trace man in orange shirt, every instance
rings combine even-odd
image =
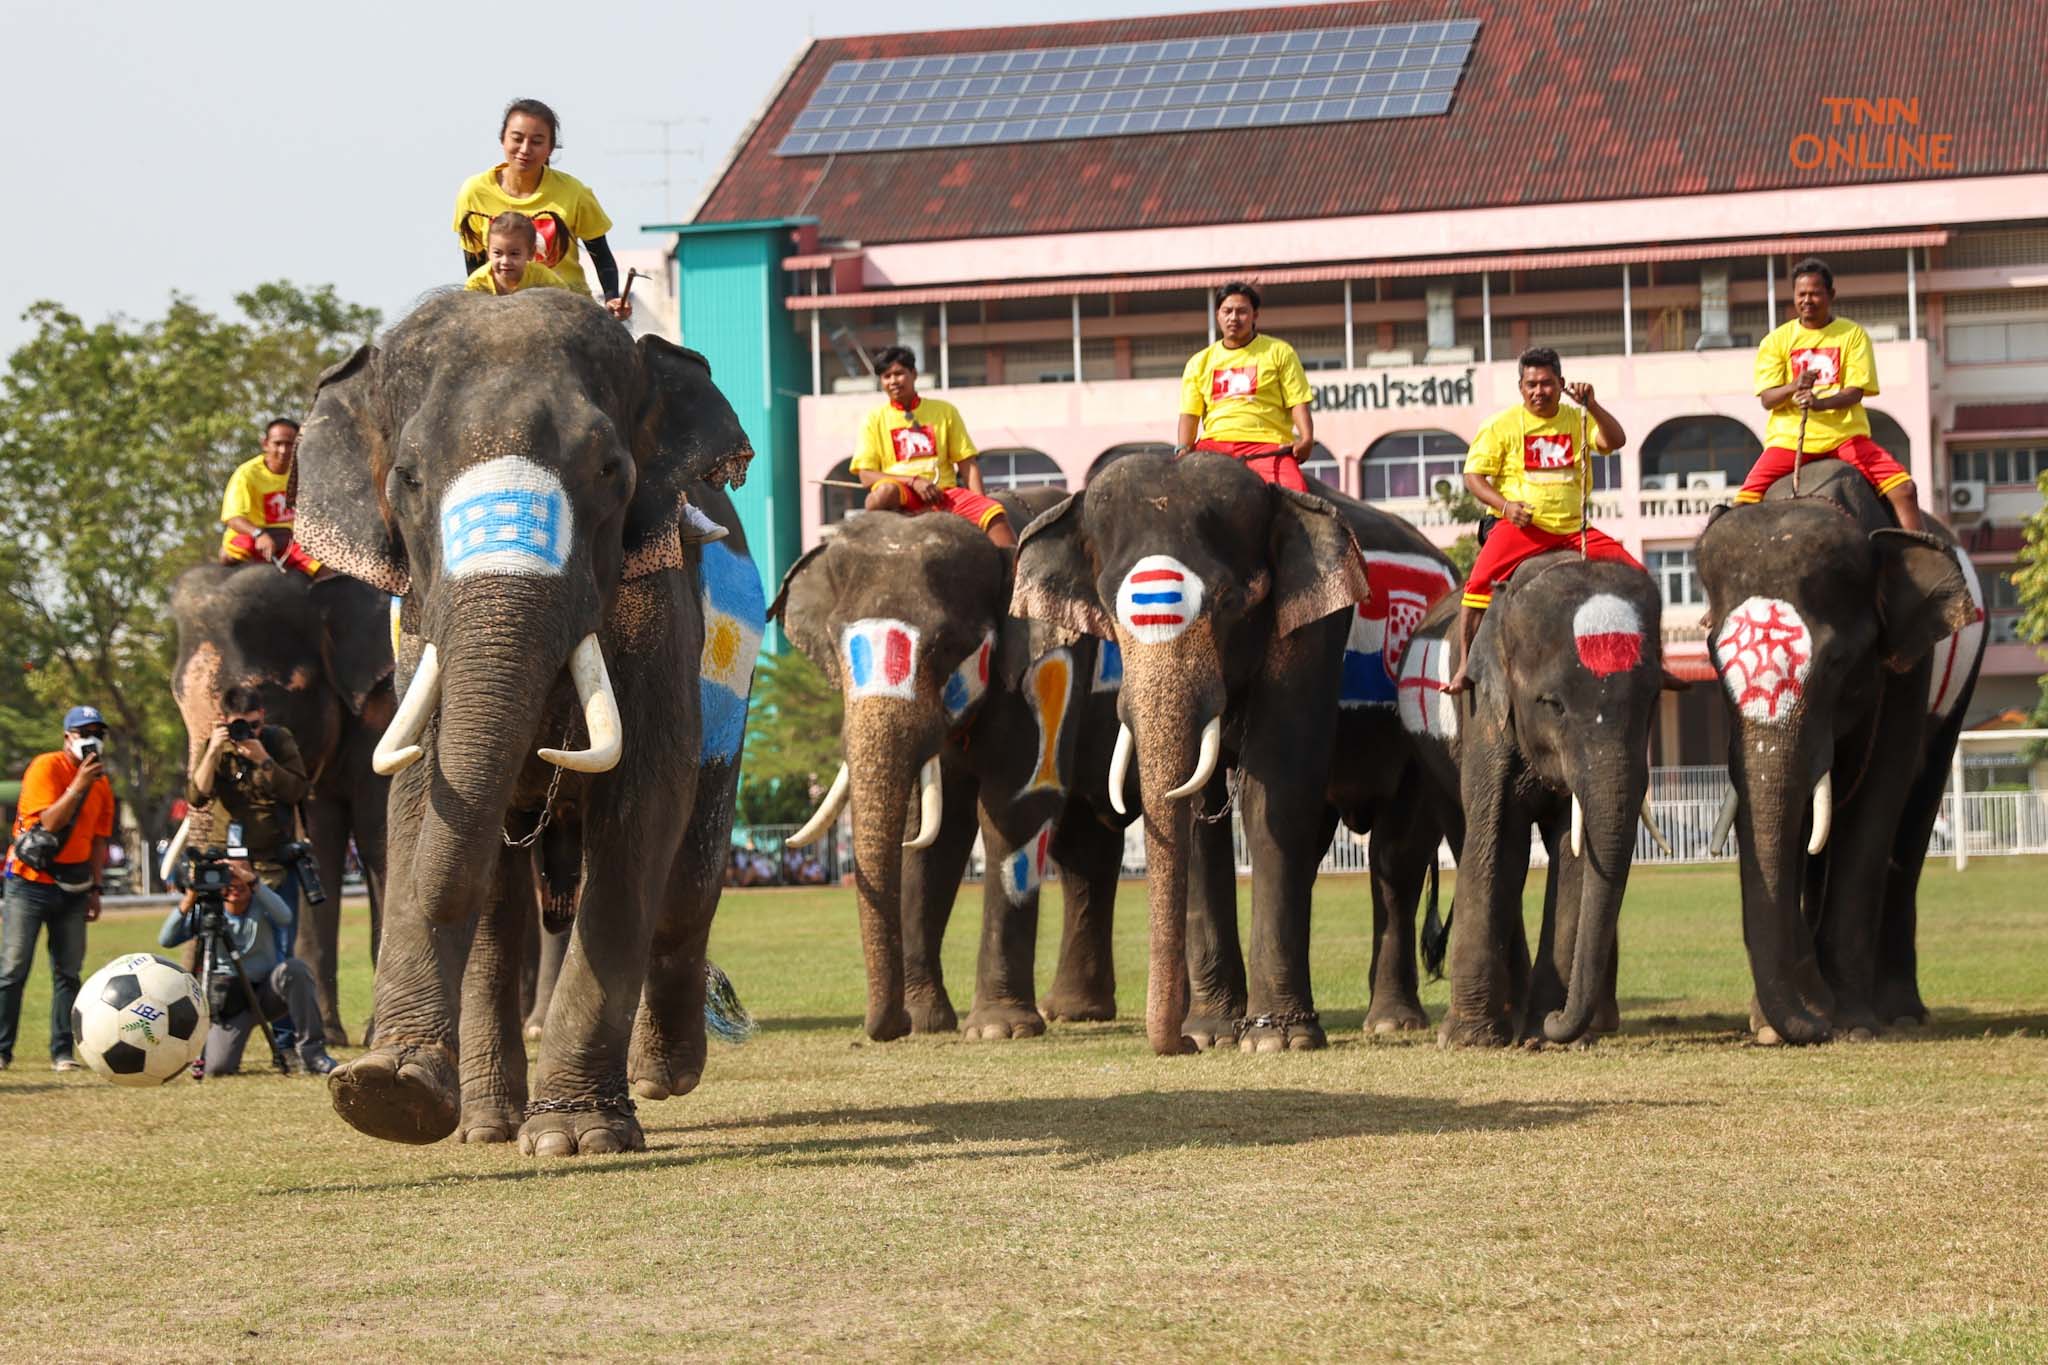
[[[100,917],[100,884],[113,827],[114,802],[102,759],[108,729],[96,707],[75,705],[66,715],[64,748],[35,757],[24,774],[5,874],[4,928],[0,928],[0,1070],[11,1065],[24,986],[32,966],[38,930],[47,926],[53,981],[50,1050],[54,1071],[77,1071],[71,1019],[86,947],[86,924]],[[19,837],[33,827],[59,835],[55,852],[32,867],[20,856]]]

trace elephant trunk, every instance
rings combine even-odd
[[[908,811],[926,762],[937,750],[939,735],[936,722],[919,703],[881,696],[849,703],[843,730],[843,749],[851,776],[853,844],[858,915],[867,979],[866,1034],[875,1041],[888,1041],[910,1033],[911,1023],[905,1001],[905,955],[901,921],[902,871]],[[924,831],[937,836],[935,820]],[[921,807],[919,825],[927,824]]]
[[[1606,994],[1609,965],[1615,953],[1618,914],[1629,875],[1646,781],[1621,779],[1581,782],[1587,798],[1574,797],[1574,830],[1579,847],[1573,853],[1583,859],[1571,970],[1564,1007],[1547,1015],[1543,1022],[1544,1037],[1554,1044],[1571,1043],[1585,1034]]]
[[[1807,816],[1813,805],[1815,762],[1803,737],[1782,726],[1765,727],[1745,724],[1737,742],[1732,780],[1740,796],[1736,819],[1740,850],[1744,933],[1759,1009],[1782,1039],[1796,1044],[1824,1041],[1831,1033],[1832,993],[1821,977],[1803,907],[1809,839]]]

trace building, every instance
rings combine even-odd
[[[1866,325],[1875,343],[1882,392],[1868,404],[1879,440],[1912,469],[1925,503],[1956,526],[1981,572],[1992,639],[1971,719],[2033,704],[2041,658],[2018,638],[2009,569],[2048,462],[2048,125],[2010,116],[2036,86],[2048,11],[2015,0],[1978,6],[1967,29],[1930,10],[1891,6],[1784,41],[1783,6],[1740,0],[1709,6],[1550,6],[1530,0],[1389,0],[1114,21],[816,40],[792,64],[687,223],[673,232],[682,337],[708,354],[765,458],[744,497],[754,542],[777,573],[859,497],[815,482],[844,475],[858,419],[877,401],[863,354],[899,342],[964,411],[990,483],[1081,485],[1110,459],[1171,442],[1183,361],[1214,335],[1208,292],[1236,277],[1263,289],[1262,328],[1296,344],[1316,386],[1318,475],[1451,541],[1465,531],[1431,492],[1456,481],[1466,443],[1487,415],[1516,401],[1513,357],[1528,343],[1553,345],[1629,427],[1631,447],[1599,476],[1595,516],[1656,574],[1666,599],[1667,655],[1678,671],[1708,677],[1691,548],[1710,508],[1728,501],[1760,449],[1765,418],[1751,384],[1754,345],[1789,312],[1791,262],[1819,253],[1837,273],[1838,311]],[[1717,763],[1725,752],[1724,710],[1699,689],[1667,700],[1657,763]]]

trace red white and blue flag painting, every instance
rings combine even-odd
[[[1368,551],[1366,555],[1371,596],[1355,608],[1343,658],[1340,706],[1346,709],[1395,706],[1401,657],[1412,634],[1431,606],[1451,592],[1457,583],[1451,568],[1427,555]]]
[[[1138,560],[1127,574],[1117,594],[1117,614],[1120,625],[1140,644],[1166,644],[1182,633],[1200,612],[1203,596],[1203,582],[1190,568],[1169,555],[1149,555]]]
[[[920,634],[917,628],[901,621],[884,618],[869,618],[850,623],[843,632],[842,648],[847,680],[846,694],[850,699],[877,696],[915,698],[915,666]]]

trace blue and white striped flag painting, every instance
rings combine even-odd
[[[734,760],[742,747],[751,682],[765,624],[766,598],[754,561],[728,548],[722,541],[702,544],[700,566],[704,620],[704,641],[699,683],[702,736],[701,755],[705,762]]]
[[[481,573],[536,576],[560,575],[568,557],[574,522],[565,491],[555,473],[522,457],[506,456],[467,469],[452,482],[442,500],[440,514],[443,572],[453,579]]]

